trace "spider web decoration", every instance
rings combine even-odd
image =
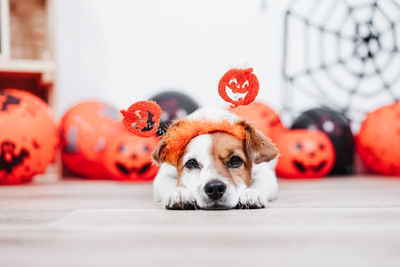
[[[400,60],[399,55],[400,15],[400,2],[396,0],[299,0],[294,2],[285,13],[284,30],[283,77],[284,82],[283,111],[284,119],[291,119],[302,111],[317,105],[330,107],[344,113],[347,117],[351,119],[353,128],[357,129],[367,113],[382,105],[391,103],[400,99]]]

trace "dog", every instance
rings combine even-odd
[[[204,209],[265,208],[271,200],[276,198],[278,190],[277,179],[274,171],[278,150],[270,140],[259,132],[243,119],[226,110],[214,108],[201,108],[185,118],[172,123],[154,151],[152,155],[154,163],[160,164],[160,169],[153,183],[154,200],[160,202],[167,209]]]

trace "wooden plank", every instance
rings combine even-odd
[[[400,179],[362,176],[304,181],[280,180],[280,197],[267,209],[259,210],[205,211],[166,211],[152,201],[151,184],[135,184],[110,181],[87,181],[80,179],[71,179],[60,181],[41,179],[30,185],[0,187],[0,266],[188,266],[220,265],[227,266],[400,266]]]

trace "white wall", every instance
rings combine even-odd
[[[260,91],[258,99],[265,101],[273,107],[279,109],[280,105],[282,34],[283,13],[289,1],[247,0],[112,0],[56,0],[56,38],[58,61],[58,117],[70,106],[80,100],[94,97],[104,99],[118,108],[125,108],[136,101],[150,97],[161,90],[169,88],[181,90],[197,99],[201,105],[225,105],[218,95],[217,86],[219,79],[229,67],[242,66],[253,67],[260,81]]]
[[[58,112],[59,116],[70,106],[80,100],[94,97],[103,99],[119,108],[125,108],[136,101],[146,99],[162,90],[169,89],[181,90],[197,99],[201,105],[225,106],[217,93],[217,84],[224,72],[232,67],[242,66],[253,67],[260,81],[261,88],[258,99],[264,101],[279,111],[282,107],[281,100],[286,100],[286,106],[297,112],[318,105],[317,101],[344,109],[350,104],[349,115],[356,129],[363,118],[363,114],[385,104],[393,102],[393,94],[400,100],[400,53],[390,53],[400,42],[400,23],[398,19],[400,11],[393,1],[379,1],[379,5],[397,26],[392,31],[387,19],[364,4],[372,5],[374,1],[362,0],[347,2],[332,0],[319,1],[301,0],[293,1],[292,11],[305,19],[299,19],[293,16],[289,19],[288,60],[288,75],[314,68],[318,70],[309,75],[304,75],[293,85],[288,85],[288,94],[284,94],[281,70],[282,69],[284,12],[292,1],[279,0],[56,0],[56,41],[58,60]],[[360,46],[351,39],[361,40],[365,37],[361,31],[357,37],[355,32],[357,24],[366,27],[372,18],[374,28],[372,32],[378,32],[384,49],[376,53],[376,58],[362,62],[354,53],[355,49],[366,48],[365,44]],[[375,63],[383,70],[382,75],[374,73]],[[353,75],[358,72],[365,72],[365,78],[361,80]],[[336,31],[347,38],[339,42],[335,35]],[[392,86],[390,91],[383,89],[384,80]],[[320,68],[322,63],[332,66],[326,71]],[[340,53],[346,62],[337,65]],[[354,9],[350,17],[347,4],[351,5]],[[320,32],[318,26],[323,26],[328,31]],[[308,26],[303,20],[309,20],[312,26]],[[358,91],[355,95],[349,94],[350,90]],[[339,83],[347,88],[338,88]]]

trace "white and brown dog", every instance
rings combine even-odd
[[[168,209],[192,209],[196,208],[207,209],[258,208],[263,208],[267,206],[268,202],[276,198],[278,188],[275,173],[273,169],[279,151],[270,141],[241,118],[228,111],[220,109],[203,108],[198,110],[187,117],[172,124],[153,153],[153,158],[156,163],[161,164],[160,170],[154,181],[153,187],[154,199],[160,202]]]

